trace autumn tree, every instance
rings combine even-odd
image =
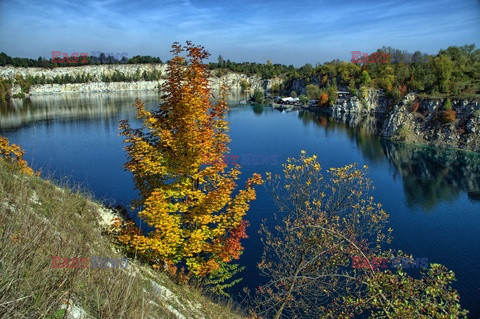
[[[319,105],[323,106],[327,106],[329,99],[329,97],[327,93],[323,93],[320,95],[319,104]]]
[[[350,318],[356,315],[374,314],[379,317],[394,318],[447,318],[444,313],[450,313],[456,318],[466,313],[460,309],[457,292],[449,288],[454,276],[441,265],[435,265],[420,279],[414,279],[404,274],[400,266],[396,272],[386,271],[379,265],[381,260],[391,260],[395,257],[411,258],[404,253],[384,250],[383,246],[389,242],[391,229],[384,231],[389,216],[370,194],[373,187],[371,180],[366,176],[366,167],[360,169],[354,164],[339,168],[331,168],[324,173],[314,154],[309,158],[303,150],[299,159],[291,158],[283,165],[283,176],[267,174],[267,186],[272,189],[274,198],[279,208],[274,229],[269,229],[264,222],[261,229],[264,246],[264,253],[258,267],[268,281],[256,290],[256,311],[259,316],[272,318]],[[365,261],[358,267],[354,267],[354,257]]]
[[[228,277],[229,270],[236,270],[235,265],[227,264],[234,259],[238,259],[243,250],[240,240],[246,237],[247,222],[244,218],[249,208],[249,202],[255,198],[254,184],[261,184],[261,178],[257,173],[247,180],[245,187],[234,194],[240,172],[238,166],[228,168],[223,158],[229,151],[228,124],[225,119],[227,111],[227,88],[223,87],[217,102],[213,104],[208,82],[208,69],[202,61],[210,55],[203,48],[188,42],[184,47],[175,42],[172,46],[173,57],[169,62],[166,81],[162,87],[164,93],[158,110],[148,111],[140,100],[136,101],[137,117],[143,121],[143,128],[133,129],[127,121],[122,121],[120,127],[124,136],[129,160],[125,165],[126,169],[132,172],[136,188],[139,192],[139,198],[132,205],[141,211],[137,214],[154,230],[145,235],[131,225],[116,223],[117,237],[120,242],[127,244],[157,268],[166,268],[182,278],[215,281],[215,276]]]
[[[19,146],[15,144],[10,144],[8,139],[0,136],[0,160],[1,160],[16,168],[21,172],[31,176],[35,174],[32,168],[29,167],[27,163],[23,158],[25,153],[23,149]]]
[[[456,118],[456,112],[453,108],[450,99],[447,99],[443,107],[441,120],[443,121],[441,122],[448,123],[454,121]]]

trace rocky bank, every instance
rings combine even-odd
[[[367,118],[375,117],[376,121],[377,132],[380,136],[394,140],[410,143],[432,145],[447,148],[455,148],[480,152],[480,100],[451,100],[452,108],[456,113],[456,119],[450,122],[442,122],[442,113],[446,99],[421,99],[413,94],[409,94],[397,105],[389,106],[388,101],[380,90],[370,90],[366,100],[363,104],[357,97],[351,97],[344,99],[338,99],[336,104],[328,109],[328,110],[336,120],[352,124],[363,121]]]

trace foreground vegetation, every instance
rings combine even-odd
[[[105,231],[113,215],[83,192],[77,189],[70,189],[42,179],[20,165],[22,161],[10,152],[12,145],[5,144],[0,147],[0,318],[71,318],[75,315],[84,318],[240,318],[228,304],[216,304],[197,290],[187,286],[179,286],[173,283],[166,274],[153,270],[148,266],[132,258],[128,259],[126,268],[92,268],[89,261],[88,268],[75,267],[73,259],[97,256],[120,259],[125,257],[113,244],[111,238],[105,235]],[[70,259],[70,268],[52,268],[52,255]],[[7,154],[11,155],[12,160],[6,159]]]
[[[265,222],[262,226],[264,253],[258,267],[268,281],[255,292],[255,312],[267,318],[352,318],[356,317],[409,319],[426,318],[456,318],[466,316],[467,311],[460,309],[458,293],[450,287],[455,278],[453,273],[440,264],[421,265],[412,257],[400,251],[395,252],[387,248],[391,238],[392,229],[385,230],[389,216],[375,200],[371,194],[373,183],[366,175],[367,167],[359,168],[354,164],[339,168],[330,168],[324,173],[315,155],[309,157],[303,150],[298,158],[290,158],[283,166],[283,174],[267,175],[267,186],[272,192],[279,209],[275,216],[276,222],[274,227],[269,227]],[[424,268],[415,276],[408,275],[403,268]]]

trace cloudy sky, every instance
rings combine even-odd
[[[262,1],[242,0],[149,0],[110,0],[50,1],[24,0],[15,1],[0,0],[0,50],[11,56],[36,58],[41,57],[51,58],[51,51],[71,52],[85,52],[100,51],[108,53],[127,53],[128,57],[136,55],[147,55],[158,56],[164,60],[168,59],[170,46],[175,41],[191,40],[196,44],[205,46],[215,61],[219,54],[233,61],[265,62],[268,58],[274,63],[292,64],[300,66],[306,63],[321,63],[337,58],[348,61],[351,57],[351,51],[372,52],[385,45],[412,52],[419,50],[425,53],[437,53],[439,49],[454,45],[475,44],[480,47],[480,0],[446,0],[402,1],[376,0],[372,1],[302,0],[293,1],[273,0]]]

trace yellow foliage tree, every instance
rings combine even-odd
[[[118,239],[132,247],[157,267],[166,267],[184,278],[200,278],[215,272],[223,272],[227,263],[239,257],[243,250],[240,240],[246,237],[245,230],[247,223],[244,218],[249,208],[249,202],[257,197],[253,185],[262,183],[261,175],[255,174],[247,180],[246,187],[233,195],[240,172],[238,166],[228,169],[223,157],[229,150],[228,123],[225,119],[227,110],[227,88],[223,86],[218,102],[212,103],[212,96],[208,84],[208,69],[202,61],[210,55],[203,48],[188,42],[185,46],[175,43],[171,46],[174,57],[169,62],[166,82],[162,86],[164,94],[158,110],[152,111],[146,110],[143,103],[137,99],[138,118],[143,121],[143,129],[132,129],[127,121],[122,121],[120,127],[124,136],[129,160],[124,167],[133,173],[135,185],[141,197],[133,203],[134,208],[140,209],[139,216],[154,229],[146,236],[130,225],[117,223]],[[186,58],[180,55],[186,52]]]
[[[19,169],[18,170],[31,176],[35,174],[32,168],[29,167],[27,163],[23,158],[25,152],[21,147],[15,144],[10,144],[8,139],[0,136],[0,159]]]

